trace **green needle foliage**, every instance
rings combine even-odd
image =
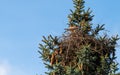
[[[115,60],[116,58],[115,53],[116,49],[115,49],[118,39],[119,41],[118,35],[116,36],[110,37],[106,34],[104,35],[100,35],[99,32],[104,30],[104,23],[103,25],[99,25],[99,24],[94,28],[93,29],[93,25],[91,22],[93,18],[93,15],[91,15],[91,11],[89,7],[86,11],[84,8],[84,5],[85,1],[83,0],[73,0],[75,10],[71,10],[71,14],[68,15],[69,22],[68,25],[69,25],[67,29],[65,29],[65,32],[61,37],[57,36],[51,36],[51,35],[47,37],[43,36],[43,43],[39,45],[41,46],[38,48],[40,48],[39,52],[45,64],[46,68],[50,69],[49,70],[49,71],[45,73],[48,75],[114,75],[115,73],[118,69],[117,67],[118,63],[117,64]]]

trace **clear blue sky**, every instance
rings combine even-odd
[[[72,0],[0,0],[0,75],[32,75],[41,74],[45,75],[44,73],[45,69],[43,63],[38,57],[39,57],[38,50],[38,45],[41,41],[43,35],[47,35],[46,36],[50,34],[55,35],[61,35],[61,34],[67,26],[68,21],[67,20],[67,15],[71,13],[70,12],[69,9],[73,9],[73,7]],[[95,16],[93,21],[94,25],[99,24],[106,24],[105,27],[108,32],[109,30],[108,34],[113,35],[118,34],[120,35],[120,9],[120,0],[114,0],[116,1],[110,0],[96,0],[90,1],[92,0],[86,0],[86,8],[89,7],[93,10],[93,13]],[[120,64],[120,53],[119,49],[120,47],[118,47],[117,50],[117,60]],[[120,44],[120,41],[117,43]]]

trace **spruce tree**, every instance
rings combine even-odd
[[[68,15],[69,22],[68,24],[68,28],[65,29],[65,33],[63,33],[61,37],[49,35],[48,37],[43,36],[43,43],[39,45],[41,46],[38,48],[40,48],[39,52],[43,60],[45,65],[49,70],[49,71],[45,73],[48,75],[111,75],[115,74],[115,71],[118,70],[116,61],[115,60],[116,58],[115,53],[116,49],[115,49],[117,42],[118,39],[119,41],[118,35],[116,36],[109,37],[107,34],[103,35],[99,34],[99,32],[104,30],[104,24],[102,25],[95,25],[97,26],[93,28],[92,20],[94,16],[95,15],[91,15],[92,12],[89,7],[87,10],[85,10],[84,5],[85,1],[83,0],[73,0],[75,10],[70,10],[71,12],[72,13]]]

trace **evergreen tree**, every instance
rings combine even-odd
[[[89,7],[87,10],[85,10],[84,5],[85,1],[83,0],[73,0],[75,10],[71,10],[71,14],[69,15],[68,16],[69,21],[67,30],[66,28],[65,31],[65,33],[63,33],[62,37],[56,36],[51,36],[51,35],[47,37],[43,36],[43,43],[39,45],[41,46],[38,48],[40,48],[39,53],[41,54],[41,58],[42,58],[46,66],[49,70],[50,71],[45,73],[48,75],[111,75],[115,74],[115,71],[118,70],[117,65],[117,64],[115,61],[116,58],[115,53],[116,49],[115,49],[117,42],[118,39],[119,41],[118,35],[113,37],[109,37],[106,33],[105,35],[100,35],[99,32],[104,30],[104,23],[103,25],[99,25],[99,23],[94,29],[92,23],[93,15],[91,15],[91,11]]]

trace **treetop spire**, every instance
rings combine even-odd
[[[71,12],[72,13],[68,15],[69,23],[68,22],[69,26],[69,30],[72,26],[72,28],[75,27],[76,29],[76,25],[82,32],[88,33],[91,29],[91,25],[93,24],[89,23],[92,21],[93,15],[91,15],[91,12],[89,7],[86,11],[84,8],[84,5],[85,1],[83,0],[73,0],[74,7],[75,9],[74,10],[70,10]]]

